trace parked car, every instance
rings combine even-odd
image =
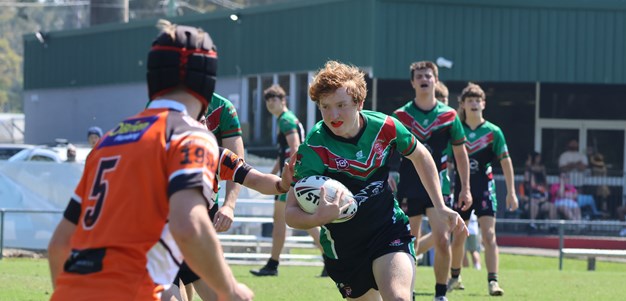
[[[24,149],[20,151],[8,159],[9,162],[33,161],[48,162],[53,162],[60,163],[64,161],[56,150],[48,148],[40,147],[34,147],[32,148]]]
[[[2,143],[4,144],[0,144],[0,160],[7,160],[14,155],[19,152],[25,149],[27,149],[35,147],[34,145],[26,144],[8,144]]]

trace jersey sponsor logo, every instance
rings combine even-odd
[[[339,288],[344,290],[346,294],[346,296],[351,296],[352,292],[352,291],[351,287],[342,283],[340,283],[338,284]]]
[[[469,160],[470,168],[470,172],[471,174],[475,174],[479,171],[479,167],[480,165],[478,161],[479,160],[473,159],[475,158],[470,158]]]
[[[395,247],[396,247],[404,245],[404,244],[400,239],[396,239],[394,240],[388,244],[390,245],[388,246]]]
[[[361,189],[358,193],[353,196],[354,200],[357,202],[358,206],[361,206],[361,204],[367,202],[368,198],[373,197],[383,192],[384,190],[384,182],[382,181],[374,181],[370,183],[365,187],[366,188]]]
[[[335,162],[339,170],[343,170],[348,169],[350,165],[347,159],[343,158],[335,158]]]
[[[126,120],[120,123],[115,129],[105,136],[104,140],[99,147],[103,147],[131,143],[139,141],[145,132],[158,120],[158,116],[149,116],[140,118]]]

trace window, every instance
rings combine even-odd
[[[541,93],[540,118],[576,119],[617,120],[625,120],[624,113],[626,110],[626,85],[590,84],[549,84],[541,83]]]

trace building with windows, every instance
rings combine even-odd
[[[578,138],[581,153],[592,148],[603,153],[605,161],[622,185],[626,160],[626,1],[618,0],[438,0],[299,0],[280,4],[171,19],[176,23],[201,26],[209,32],[219,49],[219,77],[217,91],[231,100],[237,108],[243,126],[245,146],[260,152],[274,147],[276,124],[265,108],[261,97],[263,89],[274,83],[281,84],[289,94],[289,106],[309,130],[319,118],[316,107],[307,97],[307,87],[313,73],[330,58],[361,67],[368,75],[368,93],[365,108],[389,113],[412,98],[414,94],[409,82],[410,62],[443,58],[452,61],[452,67],[440,69],[440,78],[450,89],[451,106],[456,106],[456,98],[468,81],[479,83],[487,93],[486,117],[504,130],[515,167],[521,170],[528,153],[534,149],[543,153],[548,168],[556,169],[558,158],[570,138]],[[45,44],[32,35],[24,36],[25,50],[24,108],[26,116],[25,143],[44,143],[60,137],[83,142],[85,130],[94,125],[111,129],[120,118],[139,111],[146,104],[145,63],[148,46],[157,33],[154,20],[144,20],[123,24],[108,24],[85,29],[45,33]],[[237,22],[230,19],[231,13],[238,16]]]

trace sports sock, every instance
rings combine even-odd
[[[495,281],[496,281],[497,283],[498,279],[497,273],[488,273],[488,282]]]
[[[278,265],[279,265],[279,261],[275,260],[271,258],[270,258],[267,263],[266,266],[267,268],[272,269],[277,269]]]
[[[458,278],[461,272],[461,268],[455,269],[456,268],[451,268],[451,278]]]
[[[442,284],[436,283],[435,290],[435,297],[446,296],[447,288],[447,284]]]

